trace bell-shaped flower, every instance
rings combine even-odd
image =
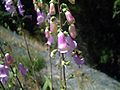
[[[54,39],[52,35],[51,36],[51,32],[50,35],[47,39],[47,45],[50,46],[51,46],[52,43],[54,43]]]
[[[49,11],[50,15],[55,15],[56,14],[55,7],[54,3],[51,2],[50,4]]]
[[[6,53],[5,56],[6,60],[6,64],[9,65],[11,65],[12,64],[14,60],[12,56],[8,53]]]
[[[15,6],[13,5],[13,1],[11,0],[5,0],[5,7],[6,11],[7,11],[12,14],[16,12]]]
[[[9,71],[8,67],[4,65],[0,65],[0,81],[4,84],[6,84],[8,80],[9,76]]]
[[[37,24],[39,25],[43,23],[44,21],[45,23],[45,17],[46,17],[45,13],[40,11],[38,7],[37,10]]]
[[[72,15],[70,11],[67,10],[65,13],[65,14],[68,24],[72,24],[75,23],[75,19]]]
[[[60,51],[60,53],[67,53],[68,51],[67,44],[64,33],[60,31],[58,34],[58,51]]]
[[[73,54],[73,58],[75,62],[79,67],[85,63],[85,62],[84,58],[80,55],[75,54],[74,56]]]
[[[77,34],[76,29],[74,24],[71,24],[69,27],[68,31],[69,31],[70,36],[74,39],[76,38]]]
[[[20,72],[23,76],[26,76],[27,74],[27,70],[22,63],[19,63],[18,68]]]
[[[23,17],[25,10],[23,8],[23,6],[20,0],[18,0],[17,4],[18,10],[21,16],[22,15]]]
[[[66,39],[68,50],[69,53],[73,53],[72,52],[77,46],[77,42],[74,40],[69,36],[67,36]]]
[[[57,31],[57,25],[56,18],[55,17],[51,17],[50,22],[50,29],[51,33],[56,33]]]

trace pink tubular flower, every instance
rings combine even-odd
[[[45,17],[46,17],[44,13],[39,10],[39,8],[37,8],[37,23],[38,25],[44,22],[45,21]]]
[[[50,23],[50,31],[53,33],[57,32],[57,25],[55,17],[53,21],[51,18]]]
[[[67,20],[69,24],[75,23],[75,19],[70,12],[71,11],[66,11],[65,14]]]
[[[67,47],[68,45],[68,50],[71,54],[72,52],[77,46],[76,40],[75,42],[69,35],[67,38],[66,36]]]
[[[50,3],[49,11],[50,15],[55,15],[56,12],[55,9],[54,3]]]
[[[65,39],[65,36],[63,32],[59,32],[58,35],[58,51],[59,49],[60,53],[64,53],[68,52],[67,43]]]
[[[13,58],[9,53],[7,53],[5,54],[6,62],[7,66],[8,65],[12,64],[14,59]]]
[[[50,33],[50,35],[47,39],[47,45],[50,46],[51,46],[51,45],[54,41],[54,39],[52,35]]]
[[[68,28],[70,36],[74,39],[76,38],[77,34],[76,29],[74,24],[72,24],[69,26],[69,30]]]

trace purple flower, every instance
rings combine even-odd
[[[37,7],[37,23],[38,25],[44,22],[45,22],[45,18],[46,16],[44,12],[41,12]]]
[[[80,55],[75,54],[73,57],[74,60],[77,65],[79,65],[79,66],[84,64],[85,62],[84,58]]]
[[[4,65],[0,65],[0,81],[4,84],[6,84],[8,80],[9,72],[9,71],[8,67]]]
[[[71,53],[77,46],[76,40],[75,42],[70,36],[67,36],[66,39],[67,44],[68,48],[68,52],[70,52]]]
[[[75,23],[75,19],[72,15],[70,11],[66,11],[65,14],[67,20],[69,24],[71,24]]]
[[[5,8],[8,12],[13,14],[14,12],[15,14],[16,10],[13,4],[13,1],[11,0],[5,0]]]
[[[51,45],[54,41],[54,39],[52,35],[50,34],[51,35],[47,38],[48,42],[47,40],[47,45],[51,46]]]
[[[14,59],[13,58],[9,53],[7,53],[5,54],[6,62],[7,66],[8,65],[12,64]]]
[[[58,35],[58,51],[59,49],[60,53],[64,53],[68,52],[67,43],[65,39],[65,36],[63,32],[59,32]]]
[[[27,74],[27,70],[22,63],[19,63],[18,68],[20,72],[23,76],[26,76]]]
[[[23,10],[23,6],[20,0],[18,0],[17,4],[18,8],[18,10],[21,16],[22,15],[23,16],[25,11]]]

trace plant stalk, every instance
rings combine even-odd
[[[51,50],[49,46],[48,51],[49,49],[49,55],[50,67],[50,72],[51,82],[51,86],[52,88],[51,89],[53,90],[53,82],[52,69],[52,62],[50,54],[51,54]]]
[[[2,85],[3,90],[5,90],[5,88],[1,81],[0,80],[1,87]]]

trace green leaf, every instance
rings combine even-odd
[[[43,89],[41,90],[48,90],[49,87],[49,90],[52,90],[52,87],[50,79],[46,76],[45,75],[45,80],[46,80],[43,86]]]

